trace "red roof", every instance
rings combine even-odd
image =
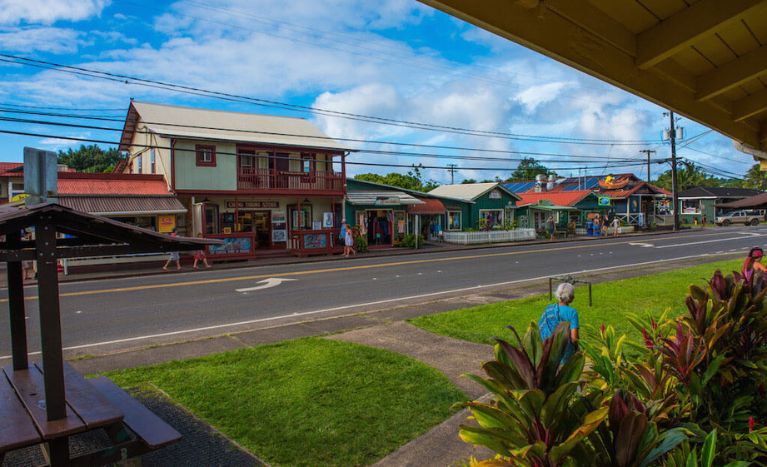
[[[532,192],[518,193],[521,199],[516,205],[520,207],[532,204],[536,204],[540,201],[545,200],[557,206],[573,206],[589,195],[593,193],[591,190],[574,190],[570,191],[544,192]]]
[[[417,198],[424,203],[423,204],[413,205],[408,205],[408,212],[412,214],[443,214],[447,211],[444,205],[439,199],[431,198],[421,198]]]
[[[21,167],[24,164],[21,162],[0,162],[0,176],[21,176],[21,172],[15,173],[14,172],[8,173],[8,171]]]
[[[602,190],[599,194],[603,196],[608,196],[614,199],[622,199],[631,196],[641,188],[646,187],[654,194],[660,194],[671,195],[671,193],[666,190],[648,183],[646,182],[640,182],[628,188],[619,190]]]
[[[170,194],[167,184],[161,175],[104,174],[100,173],[59,173],[58,186],[58,192],[62,195],[164,195]]]

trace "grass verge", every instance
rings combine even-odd
[[[587,334],[589,325],[595,328],[602,323],[613,325],[619,335],[625,333],[638,337],[635,330],[625,318],[628,313],[657,316],[670,307],[672,315],[682,313],[686,307],[684,302],[688,286],[694,283],[703,285],[713,274],[718,267],[726,274],[741,267],[741,260],[727,260],[645,276],[601,283],[593,286],[594,307],[588,307],[587,287],[577,287],[574,306],[578,311],[581,326]],[[505,326],[512,325],[522,334],[531,321],[538,321],[544,308],[551,302],[546,294],[419,317],[409,320],[413,324],[430,332],[479,343],[493,343],[493,336],[509,336]]]
[[[396,353],[355,344],[318,338],[306,338],[155,366],[112,372],[105,374],[123,387],[158,386],[173,399],[267,462],[282,465],[365,465],[373,462],[447,418],[452,412],[450,405],[467,397],[436,369]]]

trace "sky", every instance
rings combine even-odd
[[[141,101],[309,118],[331,137],[357,139],[374,143],[349,143],[356,149],[397,152],[401,154],[355,152],[348,161],[405,165],[424,164],[424,177],[449,184],[448,164],[456,164],[455,180],[507,178],[520,158],[530,153],[563,176],[633,172],[646,179],[647,167],[614,159],[643,159],[642,149],[655,150],[654,159],[669,158],[670,145],[661,138],[669,123],[660,107],[525,48],[412,0],[187,0],[172,2],[137,0],[0,0],[0,55],[0,90],[0,130],[43,134],[51,137],[0,134],[0,161],[20,161],[25,145],[59,151],[82,144],[55,136],[118,141],[119,132],[1,120],[5,117],[122,128],[120,123],[8,112],[14,110],[124,119],[131,98]],[[7,54],[310,108],[375,117],[397,124],[372,123],[314,112],[212,98],[10,63]],[[716,175],[740,175],[754,164],[752,158],[735,150],[730,139],[682,117],[677,124],[684,128],[685,138],[678,142],[680,156],[703,164]],[[348,173],[405,171],[409,169],[348,165]],[[652,163],[652,177],[670,168],[667,162]],[[429,145],[443,148],[395,146],[386,142]],[[500,160],[450,159],[454,156],[492,157]],[[400,122],[414,122],[442,128],[415,128]]]

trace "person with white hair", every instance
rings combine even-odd
[[[579,319],[577,310],[569,305],[574,301],[575,295],[575,290],[572,284],[565,282],[558,286],[555,293],[556,303],[548,305],[544,311],[539,321],[539,327],[541,338],[545,340],[551,336],[558,325],[563,322],[567,322],[569,326],[568,336],[569,340],[566,352],[562,359],[561,363],[565,363],[575,352],[577,348],[579,336]]]

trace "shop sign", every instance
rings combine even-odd
[[[21,201],[29,197],[29,195],[25,193],[20,193],[15,195],[11,198],[11,202],[16,202]]]
[[[268,208],[270,209],[279,207],[279,201],[228,201],[226,203],[227,208],[250,209],[263,209]]]
[[[376,200],[375,205],[400,205],[401,203],[399,198],[397,197],[378,197]]]
[[[606,196],[599,196],[598,199],[598,206],[610,206],[612,205],[611,200],[611,198]]]
[[[161,233],[168,233],[172,232],[174,228],[176,228],[176,215],[158,215],[157,218],[158,231]]]

